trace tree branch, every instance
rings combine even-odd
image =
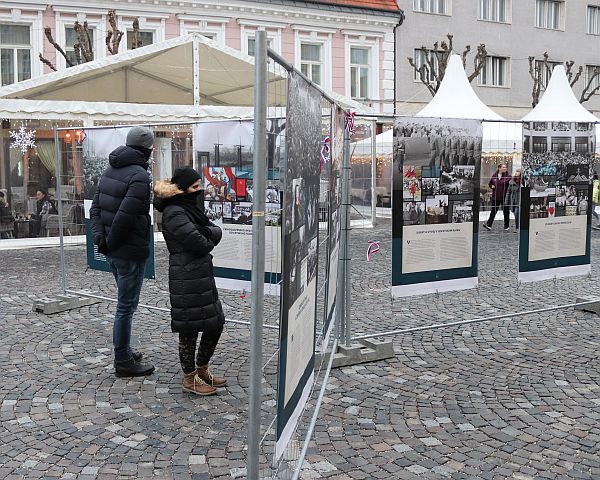
[[[581,105],[589,100],[590,100],[592,96],[600,91],[600,67],[596,67],[593,71],[592,75],[588,78],[587,83],[581,95],[580,100]],[[597,80],[597,84],[593,89],[592,86]]]
[[[485,44],[480,44],[477,48],[477,53],[474,59],[474,72],[468,77],[469,83],[480,74],[484,67],[486,63],[487,57],[488,56]]]
[[[413,57],[408,57],[407,59],[409,63],[413,68],[415,72],[419,74],[420,81],[425,85],[432,96],[435,96],[436,91],[429,81],[428,78],[428,72],[427,67],[424,63],[419,69],[415,63]]]
[[[65,58],[68,67],[74,66],[73,65],[69,60],[65,52],[61,46],[57,44],[53,38],[51,28],[49,27],[45,27],[44,30],[45,35],[50,44]]]
[[[116,13],[114,9],[108,10],[108,22],[111,29],[107,33],[105,41],[108,51],[113,55],[118,53],[120,43],[124,33],[117,28]]]
[[[54,71],[57,71],[57,68],[47,59],[43,57],[41,53],[39,53],[39,60],[50,68]]]

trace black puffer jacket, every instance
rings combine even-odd
[[[150,179],[147,171],[148,163],[146,154],[129,146],[121,146],[114,150],[109,157],[110,166],[102,176],[90,210],[93,231],[96,245],[100,238],[104,237],[106,244],[106,254],[112,257],[143,261],[149,256],[150,234],[150,228],[151,222],[149,213],[150,203]]]
[[[221,229],[212,224],[196,204],[200,192],[185,194],[169,181],[163,180],[156,183],[154,188],[155,196],[154,206],[162,213],[162,223],[163,235],[169,251],[169,285],[171,308],[171,326],[173,332],[193,333],[219,329],[223,326],[225,319],[214,278],[211,252],[221,239]]]

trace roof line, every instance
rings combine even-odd
[[[326,0],[302,0],[303,2],[330,6],[337,7],[343,7],[351,9],[360,10],[366,10],[383,13],[392,14],[404,17],[404,12],[398,5],[397,10],[395,10],[378,8],[364,5],[359,6],[359,5],[333,3]]]

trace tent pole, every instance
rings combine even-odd
[[[193,60],[192,64],[193,80],[193,98],[194,106],[200,105],[200,61],[199,50],[200,52],[199,43],[197,38],[194,34],[193,41]]]
[[[60,254],[60,269],[62,293],[66,294],[66,279],[65,262],[63,218],[62,191],[61,187],[62,179],[60,147],[57,127],[55,125],[54,130],[55,158],[56,166],[56,186],[57,204],[59,228]]]
[[[256,31],[254,113],[253,191],[254,191],[252,222],[252,272],[251,276],[252,310],[250,364],[250,382],[248,424],[248,438],[247,479],[252,480],[257,480],[259,476],[259,465],[261,433],[261,393],[262,371],[262,327],[264,299],[265,263],[265,223],[264,212],[265,208],[266,138],[267,92],[266,76],[267,72],[267,44],[265,31]]]

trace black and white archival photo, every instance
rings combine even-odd
[[[523,126],[523,142],[524,150],[522,160],[523,187],[521,194],[521,208],[530,214],[521,224],[519,264],[519,280],[528,282],[573,275],[584,275],[590,273],[590,240],[593,184],[592,177],[594,169],[596,137],[594,123],[552,122],[525,122]]]
[[[280,348],[278,374],[277,428],[276,457],[280,458],[291,437],[298,419],[298,413],[306,401],[306,393],[314,381],[314,361],[317,295],[317,261],[310,261],[309,246],[318,252],[320,180],[323,114],[321,93],[293,70],[288,77],[288,92],[286,114],[286,136],[287,158],[283,189],[283,276],[281,290]]]
[[[431,118],[398,118],[395,123],[393,145],[392,235],[394,240],[392,251],[392,290],[394,296],[405,296],[435,292],[442,286],[452,289],[473,288],[477,283],[476,239],[479,231],[475,226],[479,216],[482,125],[480,121],[470,120]],[[446,255],[451,245],[462,245],[457,255]]]
[[[404,225],[425,225],[425,202],[404,202],[404,210],[403,217]]]
[[[473,200],[468,200],[466,201],[454,201],[452,207],[452,223],[458,223],[473,222]]]

